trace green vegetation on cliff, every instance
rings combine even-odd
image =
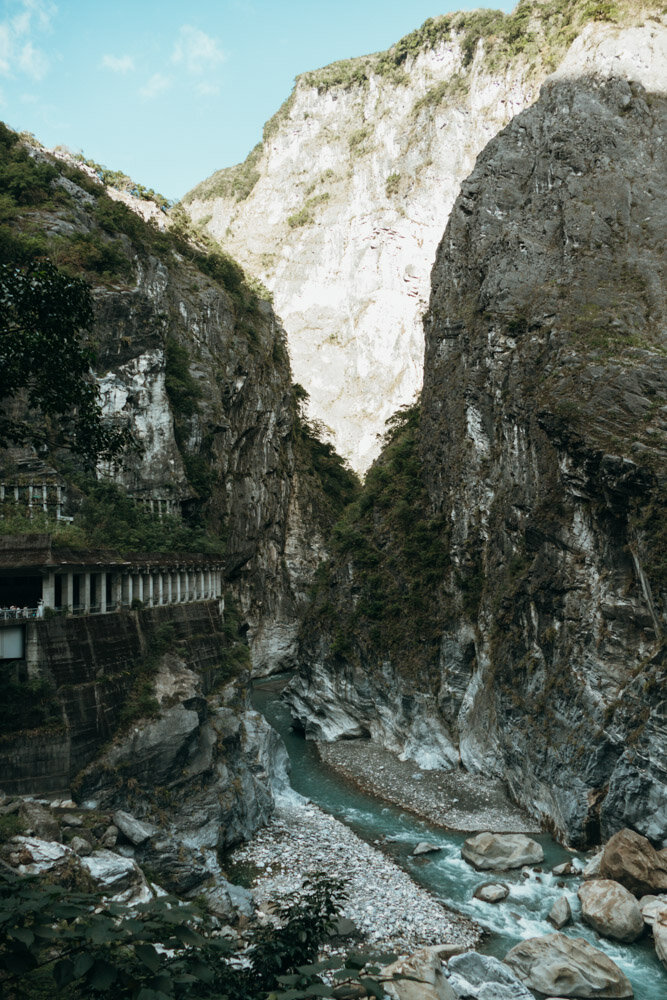
[[[409,77],[406,68],[411,60],[440,45],[459,45],[462,53],[461,70],[449,80],[435,86],[415,104],[415,115],[426,106],[461,97],[467,91],[471,66],[481,43],[486,67],[490,72],[502,71],[519,57],[532,66],[542,66],[548,73],[554,69],[568,48],[588,22],[627,24],[655,13],[656,5],[649,0],[543,0],[537,4],[529,0],[521,0],[511,13],[488,9],[464,11],[429,18],[417,29],[405,36],[384,52],[345,59],[299,75],[293,91],[264,127],[263,140],[253,148],[244,162],[216,172],[185,195],[183,202],[188,204],[198,199],[204,201],[219,198],[241,201],[247,198],[260,178],[259,164],[266,147],[290,115],[299,86],[312,87],[322,93],[332,90],[367,87],[372,77],[384,79],[393,86],[408,85]]]
[[[169,264],[177,254],[228,292],[239,312],[253,311],[257,293],[250,286],[241,267],[211,240],[193,229],[183,212],[174,211],[169,228],[161,230],[152,222],[147,222],[125,205],[106,194],[104,186],[73,164],[50,158],[40,147],[26,146],[19,135],[0,123],[0,263],[24,263],[48,255],[56,266],[75,277],[85,276],[93,283],[129,283],[134,279],[137,262],[151,254]]]
[[[393,660],[409,673],[432,662],[442,629],[443,582],[449,562],[447,519],[428,515],[429,506],[418,457],[419,407],[415,406],[400,411],[390,421],[384,450],[368,474],[360,495],[346,508],[333,533],[331,563],[320,569],[312,607],[305,624],[305,633],[313,634],[324,628],[333,638],[332,653],[355,659],[355,651],[350,636],[354,635],[360,649],[373,649],[372,661]],[[336,592],[349,567],[355,597],[349,619],[341,620]]]
[[[293,441],[297,468],[301,476],[309,480],[310,486],[308,493],[318,512],[318,519],[324,525],[332,526],[347,506],[359,496],[361,486],[358,478],[330,443],[324,439],[324,431],[317,423],[308,420],[305,412],[309,394],[297,382],[292,388]]]

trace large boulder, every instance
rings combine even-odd
[[[596,998],[607,1000],[633,997],[633,990],[630,982],[614,962],[583,939],[557,933],[541,937],[528,939],[512,948],[504,960],[526,986],[547,996],[565,998]]]
[[[461,852],[462,857],[478,870],[504,870],[532,864],[540,864],[544,859],[544,853],[540,844],[523,834],[494,834],[487,831],[465,840]]]
[[[20,874],[40,874],[56,867],[73,852],[70,848],[57,842],[45,840],[35,837],[17,836],[12,839],[12,852],[10,856],[10,863],[16,866]]]
[[[656,896],[652,895],[643,896],[639,901],[639,906],[645,925],[652,928],[657,918],[664,912],[665,918],[667,918],[667,895]]]
[[[657,852],[646,838],[629,829],[623,829],[610,838],[604,849],[600,865],[600,876],[619,882],[637,897],[652,893],[667,891],[667,857],[664,852]]]
[[[35,802],[25,800],[20,803],[19,812],[25,833],[46,841],[60,841],[60,830],[59,823],[50,810]]]
[[[146,823],[139,820],[131,814],[121,810],[117,810],[113,815],[113,822],[120,832],[133,844],[139,846],[156,834],[157,828],[151,824]]]
[[[607,879],[598,879],[582,883],[578,890],[578,896],[582,905],[582,918],[602,936],[627,943],[631,943],[641,935],[644,929],[644,923],[637,899],[620,883]]]
[[[482,902],[496,903],[506,899],[509,894],[509,887],[503,883],[491,882],[482,884],[475,889],[473,894],[474,898],[480,899]]]
[[[80,858],[81,865],[86,869],[97,886],[104,893],[113,895],[129,888],[134,888],[144,883],[143,873],[132,859],[123,857],[110,851],[102,849],[95,852],[89,856]]]
[[[457,1000],[457,996],[453,991],[444,975],[437,948],[422,948],[407,958],[402,958],[383,969],[383,977],[395,975],[413,977],[415,981],[408,979],[400,979],[394,982],[385,983],[385,992],[395,1000]]]
[[[495,958],[470,951],[449,960],[448,967],[450,974],[449,983],[457,998],[466,998],[466,1000],[532,1000],[532,995],[509,968],[502,962]]]
[[[555,901],[546,919],[558,930],[559,930],[570,922],[572,918],[571,908],[567,897],[564,894]]]
[[[667,970],[667,908],[657,915],[652,927],[656,954],[663,965]]]

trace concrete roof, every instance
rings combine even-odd
[[[72,566],[129,568],[134,566],[158,568],[177,565],[198,567],[206,565],[222,566],[222,557],[202,554],[172,552],[164,553],[134,553],[124,556],[113,550],[76,549],[53,544],[52,536],[48,534],[20,534],[16,535],[0,535],[0,570],[39,569]]]

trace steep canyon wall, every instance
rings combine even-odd
[[[291,96],[264,129],[264,139],[241,166],[218,172],[187,195],[183,202],[194,220],[203,226],[272,291],[276,308],[286,327],[294,376],[311,394],[311,416],[323,422],[339,450],[357,470],[365,470],[378,453],[386,419],[400,406],[411,402],[421,387],[423,366],[423,318],[430,291],[430,273],[438,244],[463,179],[469,174],[481,149],[518,113],[536,100],[544,77],[557,66],[572,43],[580,67],[595,53],[606,16],[622,22],[640,20],[659,10],[655,4],[621,2],[611,9],[560,0],[544,3],[521,2],[510,16],[485,10],[433,18],[384,53],[348,60],[299,76]]]
[[[364,493],[336,531],[335,557],[304,636],[301,674],[290,698],[295,716],[310,734],[326,738],[369,735],[428,766],[457,767],[504,777],[514,797],[569,842],[581,846],[628,824],[660,844],[667,843],[666,772],[664,496],[667,369],[665,363],[665,169],[667,32],[656,23],[638,29],[601,33],[595,54],[582,66],[576,52],[543,87],[538,103],[515,118],[485,149],[459,195],[437,254],[426,326],[425,376],[421,410],[407,415],[368,477]]]

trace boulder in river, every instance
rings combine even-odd
[[[509,895],[509,887],[503,883],[489,882],[481,885],[476,888],[473,893],[474,897],[486,902],[495,903],[502,901]]]
[[[544,853],[540,844],[523,834],[496,834],[484,832],[466,840],[461,850],[461,856],[478,870],[503,870],[520,867],[524,865],[539,864],[544,860]]]
[[[405,979],[384,983],[386,993],[396,1000],[457,1000],[457,996],[452,989],[443,973],[442,964],[437,954],[437,948],[424,948],[414,952],[409,958],[402,958],[383,969],[383,977],[395,974],[414,978],[415,981]]]
[[[560,877],[568,875],[578,874],[578,870],[573,865],[572,861],[568,861],[552,868],[552,874],[555,876]]]
[[[577,893],[582,905],[582,916],[585,922],[594,928],[602,936],[628,943],[635,941],[644,931],[644,921],[636,898],[621,884],[609,879],[597,879],[582,883]]]
[[[587,879],[600,877],[600,869],[603,853],[602,851],[599,851],[587,862],[583,869],[582,876]]]
[[[667,918],[667,895],[662,895],[658,896],[652,895],[646,895],[639,900],[639,906],[645,925],[652,928],[656,919],[664,912],[665,918]]]
[[[634,831],[626,828],[613,835],[605,846],[600,866],[600,876],[619,882],[637,897],[651,893],[667,891],[667,853],[656,851],[647,839]]]
[[[553,905],[546,919],[558,930],[567,925],[572,920],[572,914],[570,905],[567,897],[563,895],[558,898]]]
[[[663,910],[657,917],[652,926],[656,955],[667,970],[667,911]]]
[[[532,995],[507,965],[493,957],[480,954],[474,951],[470,951],[449,960],[448,967],[450,974],[449,983],[457,998],[464,997],[468,1000],[533,1000]]]
[[[509,951],[504,960],[526,986],[548,996],[557,996],[561,998],[598,998],[602,1000],[618,1000],[633,997],[633,989],[627,978],[613,961],[582,938],[574,938],[558,933],[522,941]]]
[[[439,852],[443,849],[441,846],[432,844],[427,842],[418,843],[413,852],[413,856],[418,856],[431,853]]]

